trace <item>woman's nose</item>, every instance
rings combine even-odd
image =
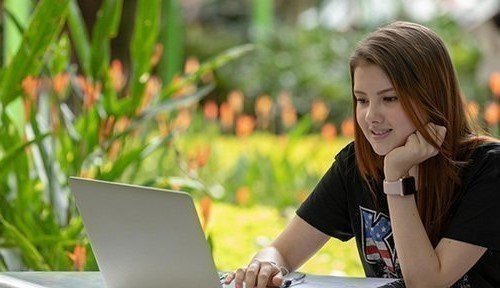
[[[383,113],[381,112],[381,108],[379,105],[370,103],[365,116],[365,120],[369,123],[382,122],[383,117]]]

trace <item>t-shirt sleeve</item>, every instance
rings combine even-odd
[[[484,153],[480,153],[480,157],[474,159],[469,172],[464,176],[464,193],[453,216],[450,226],[444,237],[476,245],[495,250],[500,251],[500,145],[494,145],[493,149],[489,149]]]
[[[347,198],[347,194],[342,173],[343,169],[341,164],[343,156],[340,152],[337,156],[336,160],[323,177],[306,200],[302,204],[296,212],[299,217],[317,229],[326,234],[344,241],[351,239],[354,235],[352,229],[349,218]]]

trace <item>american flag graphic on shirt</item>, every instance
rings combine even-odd
[[[362,237],[363,253],[366,261],[371,264],[379,264],[384,272],[384,275],[379,275],[382,277],[386,277],[390,278],[395,277],[400,277],[399,266],[397,262],[395,250],[392,239],[392,230],[390,222],[390,218],[386,215],[360,206],[361,223],[362,227]]]

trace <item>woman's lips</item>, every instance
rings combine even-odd
[[[393,129],[382,129],[380,130],[370,130],[372,139],[376,140],[380,140],[384,139],[389,135],[392,130]]]

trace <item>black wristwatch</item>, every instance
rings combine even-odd
[[[411,195],[416,193],[415,180],[415,178],[411,176],[407,176],[409,177],[403,177],[395,181],[391,181],[391,182],[384,180],[383,185],[383,189],[385,194],[390,195],[397,195],[402,196]]]

